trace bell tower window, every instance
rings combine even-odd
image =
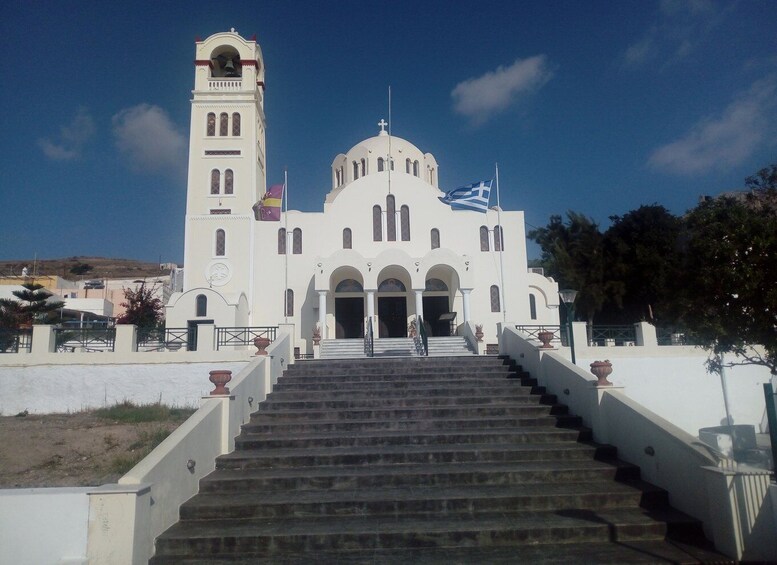
[[[302,254],[302,230],[299,228],[295,228],[293,231],[292,245],[293,247],[292,254]]]
[[[224,194],[233,194],[233,179],[234,175],[232,169],[227,169],[225,172],[225,179]]]
[[[215,195],[220,193],[220,171],[217,169],[212,169],[211,174],[210,193]]]
[[[228,136],[228,124],[229,118],[227,113],[220,113],[220,121],[219,136]]]
[[[216,117],[214,112],[213,114],[212,112],[207,114],[207,127],[206,136],[215,136]]]
[[[241,134],[241,117],[239,113],[232,113],[232,136],[239,137]]]
[[[480,226],[480,247],[481,251],[486,251],[486,252],[490,250],[489,239],[489,232],[487,226]]]
[[[215,256],[225,256],[225,231],[222,229],[217,229],[215,236]]]

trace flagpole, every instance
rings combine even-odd
[[[505,245],[501,223],[501,212],[500,195],[499,180],[498,163],[495,163],[495,174],[497,198],[497,211],[498,223],[497,227],[500,244],[499,256],[500,262],[500,287],[501,299],[500,303],[503,316],[503,323],[506,323],[506,310],[504,286],[504,270],[503,251]]]
[[[284,317],[285,323],[288,323],[288,270],[288,256],[289,252],[288,245],[289,240],[288,235],[288,220],[287,216],[288,208],[288,177],[287,168],[284,168],[284,175],[283,197],[284,237],[284,273],[285,277],[284,284]]]
[[[388,132],[389,136],[388,143],[388,193],[391,194],[391,172],[393,168],[393,160],[391,150],[391,124],[392,120],[391,107],[391,87],[389,84],[388,91]]]

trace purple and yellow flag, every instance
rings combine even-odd
[[[261,221],[280,221],[282,205],[282,200],[284,188],[284,184],[278,184],[270,187],[257,205],[257,219]]]

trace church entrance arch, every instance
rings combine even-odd
[[[407,337],[408,316],[407,302],[408,296],[406,283],[401,278],[408,278],[403,270],[402,273],[388,271],[388,276],[379,280],[377,304],[378,316],[378,338],[384,338]]]
[[[444,316],[448,314],[453,314],[453,293],[458,285],[458,277],[454,270],[447,266],[439,265],[429,271],[426,277],[425,288],[423,295],[423,309],[425,326],[431,336],[444,336],[455,335],[455,326],[452,322],[451,317],[455,320],[455,316]]]
[[[347,278],[340,281],[335,288],[335,307],[334,311],[335,317],[335,338],[340,339],[355,339],[364,337],[364,293],[362,284],[358,280],[351,278]]]

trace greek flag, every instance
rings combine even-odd
[[[489,198],[492,180],[476,182],[463,187],[457,188],[446,193],[445,197],[439,197],[440,201],[451,206],[455,210],[472,210],[485,213],[488,210]]]

